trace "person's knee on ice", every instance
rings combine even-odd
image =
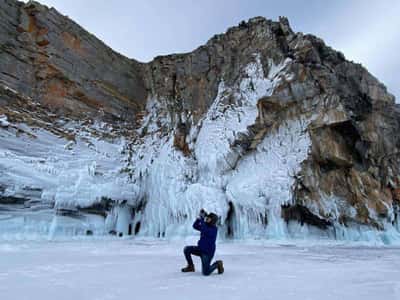
[[[202,269],[202,273],[204,276],[208,276],[211,275],[211,272],[203,270]]]

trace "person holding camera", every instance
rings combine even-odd
[[[200,231],[200,239],[197,244],[197,246],[188,246],[184,247],[184,254],[187,261],[187,266],[180,271],[185,272],[195,272],[195,267],[191,255],[199,256],[201,258],[202,266],[202,274],[206,276],[210,275],[214,270],[218,269],[218,274],[222,274],[224,271],[223,263],[220,259],[211,264],[212,259],[215,253],[216,248],[217,228],[218,217],[215,213],[211,213],[207,214],[205,210],[201,209],[199,216],[194,223],[193,226],[194,229]]]

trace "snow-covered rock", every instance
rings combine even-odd
[[[7,117],[3,115],[1,116],[0,117],[0,127],[7,127],[11,124],[7,121]]]

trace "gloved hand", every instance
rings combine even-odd
[[[205,218],[207,215],[206,211],[203,209],[201,209],[199,215],[201,218]]]

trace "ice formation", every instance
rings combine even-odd
[[[75,218],[72,223],[70,218],[54,214],[53,206],[57,210],[74,210],[78,207],[85,207],[99,201],[104,198],[110,198],[120,201],[133,197],[135,189],[127,176],[122,172],[127,158],[122,153],[127,143],[125,139],[121,138],[114,139],[109,141],[94,137],[80,124],[70,123],[63,126],[77,133],[75,141],[68,141],[43,129],[35,129],[23,124],[14,124],[6,130],[0,130],[0,175],[5,186],[2,190],[2,197],[29,199],[18,211],[13,210],[14,205],[2,205],[1,209],[9,212],[2,216],[0,231],[6,236],[15,233],[22,236],[28,236],[39,234],[54,236],[57,232],[74,235],[83,234],[88,230],[103,234],[105,227],[98,224],[96,216],[86,215],[82,218]],[[108,128],[101,128],[101,124],[95,124],[90,128],[100,132]]]

